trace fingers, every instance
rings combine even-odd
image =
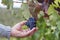
[[[36,27],[34,32],[33,32],[29,35],[31,36],[39,29]]]
[[[24,21],[20,22],[13,26],[13,29],[22,30],[22,26],[24,26],[27,21]]]
[[[34,28],[31,30],[27,31],[27,35],[26,33],[27,36],[32,36],[38,29],[39,28]]]
[[[28,21],[24,21],[20,22],[21,27],[22,26],[26,24],[25,23]]]
[[[20,31],[12,29],[11,34],[11,35],[15,37],[19,37],[24,38],[22,37],[32,36],[37,30],[37,28],[33,28],[32,30],[28,29],[29,30]]]
[[[19,33],[17,37],[23,37],[22,38],[24,37],[31,36],[36,32],[37,28],[33,28],[32,30],[28,29],[29,30],[20,31],[20,36],[19,35]]]

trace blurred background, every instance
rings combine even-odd
[[[12,26],[13,24],[23,20],[25,18],[21,18],[23,17],[20,7],[21,9],[22,0],[13,0],[13,9],[7,9],[7,6],[3,4],[2,5],[2,0],[0,0],[0,23],[7,25],[8,25]],[[22,2],[27,2],[25,0]],[[8,3],[7,2],[7,4],[8,4]],[[12,12],[13,12],[13,13],[12,14]],[[21,17],[21,15],[22,15],[22,16]]]
[[[56,4],[53,4],[53,3],[49,6],[48,11],[49,18],[42,17],[44,16],[44,15],[43,11],[40,11],[38,15],[38,19],[36,23],[36,26],[39,28],[37,32],[32,36],[24,38],[17,38],[11,37],[10,40],[60,40],[60,15],[57,13],[59,12],[54,9],[55,7],[58,8],[59,7],[60,9],[60,3],[59,5],[60,1],[60,0],[55,0],[54,3]],[[27,2],[27,0],[0,0],[0,24],[2,24],[6,26],[11,26],[11,27],[17,23],[22,21],[25,20],[26,20],[30,17],[31,17],[28,7]],[[0,40],[8,40],[5,38],[0,38]],[[23,29],[27,28],[28,27],[24,26]],[[35,1],[37,0],[33,0]]]

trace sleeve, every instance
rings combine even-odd
[[[10,40],[10,34],[11,30],[10,26],[7,26],[0,24],[0,37],[4,37],[8,39],[9,40]]]

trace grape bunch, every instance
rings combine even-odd
[[[30,17],[28,21],[27,19],[26,25],[31,29],[34,27],[36,27],[36,22],[35,18],[31,17]]]

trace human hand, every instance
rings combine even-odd
[[[31,36],[36,32],[38,28],[34,27],[31,31],[29,28],[25,30],[22,29],[22,25],[23,27],[27,21],[23,21],[19,23],[18,23],[12,27],[11,34],[11,36],[15,37],[19,37],[23,38],[24,37]]]

